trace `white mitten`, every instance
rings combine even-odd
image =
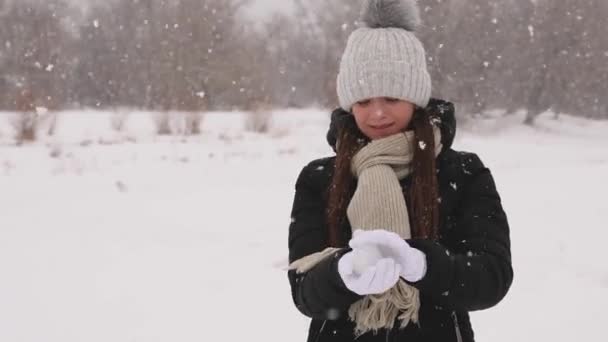
[[[382,255],[377,247],[372,245],[362,246],[361,248],[353,249],[353,272],[360,275],[364,273],[368,268],[374,265],[381,259],[382,259]]]
[[[354,260],[355,254],[351,251],[342,256],[338,262],[338,271],[347,288],[360,295],[379,294],[383,293],[392,288],[399,281],[401,268],[393,259],[389,258],[380,259],[366,268],[361,273],[355,272],[355,265]],[[362,267],[363,263],[359,263],[357,267]]]
[[[398,234],[384,230],[380,230],[364,231],[358,230],[353,233],[354,238],[350,240],[349,245],[354,250],[371,246],[375,246],[380,252],[383,258],[393,258],[397,264],[401,265],[401,276],[408,281],[413,282],[420,281],[426,273],[427,266],[426,259],[426,255],[421,251],[412,247],[404,240]]]

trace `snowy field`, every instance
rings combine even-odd
[[[199,137],[155,137],[148,113],[132,114],[123,133],[112,132],[107,113],[66,113],[58,120],[56,135],[19,148],[7,142],[9,113],[0,114],[0,269],[0,342],[94,342],[305,341],[308,320],[293,307],[284,266],[287,254],[287,231],[295,179],[302,166],[312,159],[331,154],[324,137],[328,122],[326,114],[313,110],[276,113],[269,134],[244,132],[242,114],[206,114]],[[608,259],[605,255],[608,232],[608,124],[565,117],[555,120],[549,114],[542,116],[535,128],[521,126],[522,116],[482,122],[460,130],[454,147],[476,152],[492,170],[511,224],[515,278],[511,293],[498,307],[471,315],[478,342],[571,341],[608,342]]]

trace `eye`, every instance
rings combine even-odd
[[[400,101],[399,99],[390,97],[386,97],[385,100],[386,101],[390,103],[395,103]]]
[[[361,106],[365,106],[369,104],[370,102],[370,100],[368,99],[360,101],[357,102],[357,104]]]

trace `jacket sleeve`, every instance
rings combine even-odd
[[[449,239],[458,242],[449,250],[439,242],[427,240],[409,240],[412,246],[423,251],[427,257],[427,273],[422,280],[414,284],[420,291],[444,305],[458,310],[471,311],[485,309],[496,305],[506,294],[512,283],[513,277],[510,248],[509,227],[492,175],[475,154],[471,154],[463,163],[467,168],[467,179],[458,205],[453,235]]]
[[[336,319],[344,315],[352,303],[360,299],[360,296],[346,288],[337,270],[338,259],[350,250],[345,248],[339,250],[318,264],[314,268],[303,274],[297,274],[295,270],[287,271],[293,300],[298,310],[308,317],[319,319]],[[324,214],[325,206],[322,185],[318,178],[321,173],[319,167],[309,164],[300,174],[297,181],[288,239],[290,263],[303,257],[327,248],[327,231]]]

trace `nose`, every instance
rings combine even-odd
[[[385,110],[383,104],[379,101],[375,101],[374,99],[371,104],[371,114],[376,117],[380,117],[384,116],[385,112]]]

